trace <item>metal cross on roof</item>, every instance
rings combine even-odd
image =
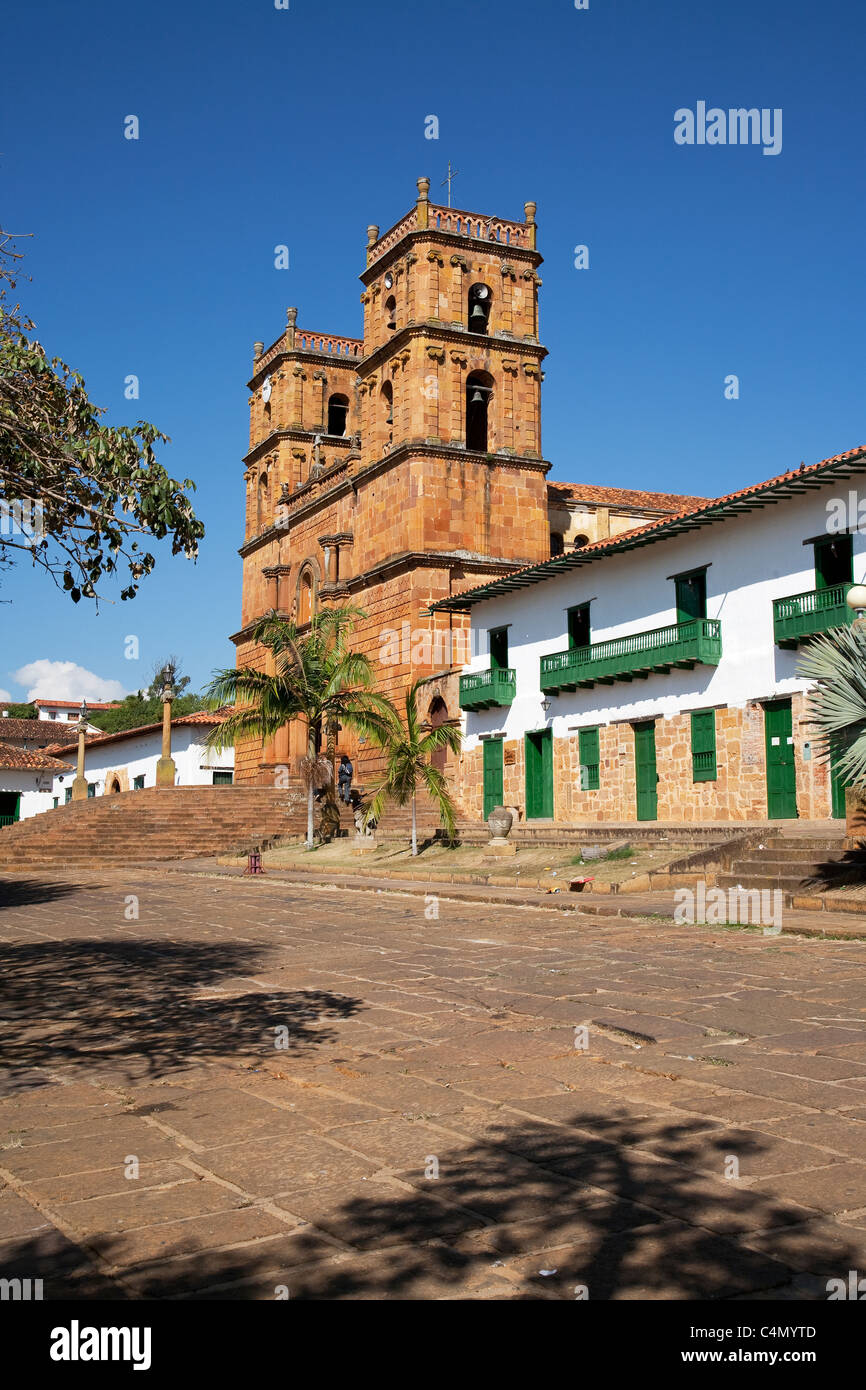
[[[453,178],[459,174],[458,170],[452,170],[450,159],[448,162],[448,172],[446,177],[440,186],[445,186],[447,183],[448,191],[448,199],[447,206],[451,208],[451,186]]]

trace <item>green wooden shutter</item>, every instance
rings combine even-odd
[[[675,578],[677,621],[680,624],[699,619],[706,619],[706,572],[702,570],[697,572]]]
[[[715,710],[691,713],[691,746],[694,782],[717,781],[716,737],[715,724]]]
[[[600,783],[599,728],[589,728],[579,730],[579,757],[581,768],[580,790],[599,790]]]

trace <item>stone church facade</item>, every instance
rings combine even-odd
[[[420,677],[427,679],[424,713],[434,721],[459,717],[455,672],[469,659],[467,615],[430,609],[431,604],[588,542],[679,510],[694,499],[570,484],[547,484],[541,436],[541,387],[546,350],[539,338],[540,255],[536,245],[536,204],[526,202],[523,220],[513,221],[432,205],[428,179],[420,178],[415,206],[387,232],[369,225],[362,283],[363,335],[358,338],[301,330],[290,307],[284,332],[270,347],[257,342],[249,387],[250,449],[244,461],[246,496],[241,629],[233,635],[238,664],[262,668],[268,656],[252,639],[255,622],[273,610],[304,627],[319,605],[348,603],[364,609],[353,643],[375,663],[378,689],[399,703],[407,684]],[[280,767],[294,772],[305,750],[303,729],[287,726],[269,745],[237,747],[236,781],[270,783]],[[351,752],[361,775],[375,760],[342,730],[337,749]]]

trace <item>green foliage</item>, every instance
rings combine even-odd
[[[338,609],[323,609],[314,615],[308,629],[302,632],[291,622],[271,613],[254,628],[253,641],[267,648],[272,658],[273,674],[246,667],[218,671],[205,694],[210,708],[232,707],[226,718],[212,731],[207,743],[219,750],[247,739],[268,743],[290,720],[299,719],[306,725],[308,754],[304,762],[308,794],[308,846],[313,844],[313,789],[321,783],[320,739],[340,724],[368,738],[382,735],[396,713],[388,700],[371,689],[375,675],[367,656],[350,650],[351,633],[355,622],[366,615],[360,609],[348,606]],[[328,764],[328,781],[333,783],[333,768]]]
[[[809,698],[810,723],[815,730],[816,755],[822,760],[831,759],[846,784],[862,789],[866,788],[866,626],[858,622],[849,627],[838,627],[812,638],[802,650],[797,670],[799,675],[816,682]]]
[[[20,719],[39,719],[39,714],[34,704],[10,704],[3,707],[6,709],[8,717]]]
[[[634,857],[635,852],[632,846],[628,844],[619,847],[608,852],[605,856],[605,861],[613,861],[630,859]]]
[[[89,713],[88,721],[108,734],[162,722],[163,704],[162,699],[139,694],[129,696],[115,709]],[[203,698],[195,694],[176,698],[172,704],[172,717],[175,718],[207,708]]]
[[[186,689],[190,684],[190,677],[180,675],[180,659],[172,654],[162,660],[157,661],[153,664],[150,682],[145,693],[150,698],[160,698],[164,687],[163,672],[167,666],[171,669],[172,675],[171,679],[172,687],[177,697],[183,696]]]
[[[445,724],[433,727],[422,723],[417,704],[418,689],[424,682],[418,679],[405,693],[405,720],[401,721],[395,709],[383,730],[372,733],[372,740],[384,751],[386,766],[384,776],[375,791],[366,815],[367,819],[378,821],[381,817],[385,802],[389,797],[402,806],[411,801],[413,809],[412,853],[417,855],[417,837],[415,825],[415,800],[419,787],[427,791],[439,810],[449,841],[453,841],[455,833],[455,812],[445,775],[430,763],[431,754],[443,747],[458,754],[461,746],[461,732],[455,725]]]
[[[14,563],[20,550],[51,576],[76,604],[82,597],[96,599],[99,581],[127,570],[129,581],[120,593],[123,600],[135,597],[141,579],[153,571],[156,558],[136,538],[170,539],[172,554],[195,558],[205,528],[194,514],[188,494],[195,486],[191,480],[176,481],[156,459],[154,446],[169,439],[146,420],[131,426],[109,426],[99,423],[104,411],[90,403],[83,378],[58,357],[49,359],[43,346],[31,336],[33,325],[9,299],[16,282],[11,270],[20,255],[13,250],[11,238],[0,230],[0,502],[31,502],[42,510],[36,534],[0,534],[0,566]]]

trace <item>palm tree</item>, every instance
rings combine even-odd
[[[412,856],[418,854],[416,796],[419,785],[428,792],[438,808],[449,839],[453,841],[455,830],[455,810],[444,774],[430,764],[430,754],[444,747],[457,754],[461,744],[461,733],[457,727],[447,724],[432,727],[423,723],[418,712],[417,693],[422,680],[416,680],[405,694],[405,724],[395,710],[383,730],[371,730],[371,738],[385,753],[385,773],[374,794],[366,813],[366,820],[379,821],[387,796],[402,806],[411,800],[412,818]]]
[[[866,622],[859,619],[850,626],[840,626],[811,638],[798,663],[798,674],[816,682],[809,698],[811,722],[815,729],[818,757],[829,760],[839,776],[849,786],[863,792],[866,788]]]
[[[246,667],[217,671],[205,695],[211,708],[233,707],[208,738],[208,744],[218,750],[250,737],[265,743],[290,721],[299,717],[307,727],[307,754],[300,766],[307,792],[307,848],[314,847],[314,791],[333,782],[333,767],[319,755],[321,736],[341,724],[369,738],[384,735],[396,713],[391,702],[371,689],[375,677],[368,656],[350,650],[349,643],[355,621],[367,615],[360,609],[349,606],[321,610],[313,616],[308,629],[300,633],[294,623],[271,613],[254,628],[253,640],[268,649],[273,659],[273,675]]]

